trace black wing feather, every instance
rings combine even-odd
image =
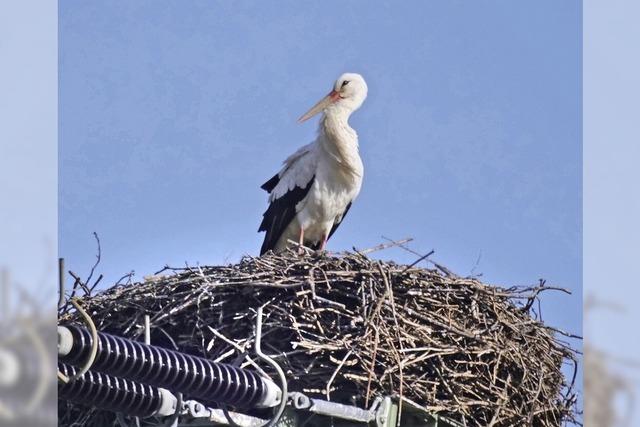
[[[296,187],[289,191],[279,198],[272,201],[265,213],[263,215],[263,219],[258,231],[267,231],[260,252],[261,255],[274,248],[284,231],[294,218],[296,214],[296,205],[306,197],[314,181],[315,175],[304,188]],[[276,185],[272,183],[275,179],[279,180],[278,175],[276,175],[261,187],[270,193]]]
[[[276,174],[270,179],[261,186],[261,188],[269,193],[271,193],[278,183],[279,183],[280,179],[279,174]]]

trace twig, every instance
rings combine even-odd
[[[406,243],[413,241],[413,238],[405,238],[395,241],[388,239],[390,243],[385,243],[379,244],[371,248],[359,250],[354,247],[353,250],[361,255],[365,255],[370,253],[379,251],[391,248],[391,247],[400,246]]]
[[[93,235],[96,241],[97,247],[97,251],[96,260],[90,271],[90,272],[87,278],[83,283],[87,285],[87,287],[90,282],[96,268],[100,262],[101,258],[101,247],[100,240],[97,233],[93,231]]]

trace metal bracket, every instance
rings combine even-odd
[[[398,410],[397,405],[393,403],[392,399],[389,397],[385,397],[376,412],[375,418],[377,427],[395,427],[397,418]]]
[[[237,425],[245,427],[258,427],[265,424],[265,420],[239,413],[233,412],[226,412],[221,409],[214,409],[206,406],[199,402],[192,400],[186,400],[182,405],[181,416],[185,417],[185,425],[194,426],[229,425]],[[233,423],[227,418],[227,414],[233,417]]]
[[[390,427],[394,426],[397,413],[397,408],[390,397],[383,398],[379,397],[375,399],[372,405],[368,410],[355,406],[342,404],[334,402],[309,397],[302,393],[298,392],[290,392],[288,397],[293,407],[298,410],[304,410],[319,415],[338,418],[344,420],[365,423],[375,422],[378,427]]]

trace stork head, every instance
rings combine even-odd
[[[337,79],[331,92],[321,100],[299,119],[298,122],[303,122],[321,112],[328,110],[342,112],[348,116],[360,107],[366,98],[368,89],[365,81],[361,75],[354,73],[344,73]]]

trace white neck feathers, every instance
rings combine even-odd
[[[351,112],[343,108],[333,108],[327,110],[320,121],[319,138],[323,149],[346,171],[356,175],[361,176],[361,161],[359,157],[358,142],[357,133],[349,126],[348,121]]]

